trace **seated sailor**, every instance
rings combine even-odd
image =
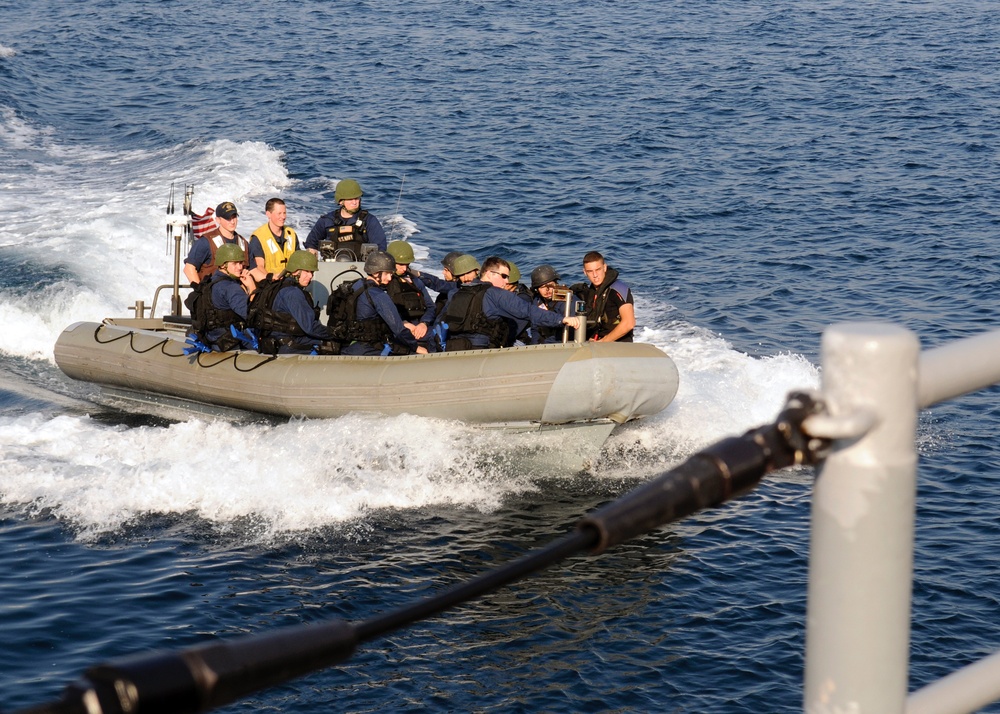
[[[528,302],[532,301],[532,294],[528,287],[519,282],[521,277],[518,267],[512,261],[507,261],[509,268],[509,273],[507,283],[504,287],[508,291],[513,293]]]
[[[395,272],[386,287],[386,292],[396,306],[405,325],[413,334],[420,344],[429,348],[434,347],[429,330],[435,319],[435,304],[425,283],[423,278],[411,273],[410,265],[414,260],[414,254],[409,242],[398,240],[390,243],[386,252],[395,259]]]
[[[245,328],[248,315],[249,294],[254,291],[256,284],[245,269],[244,262],[247,256],[237,244],[225,244],[218,249],[215,258],[219,266],[211,277],[195,285],[195,289],[189,297],[187,303],[191,311],[193,331],[204,347],[210,348],[214,351],[226,351],[239,348],[241,344],[230,329],[234,326],[241,331]]]
[[[428,289],[437,293],[435,300],[435,316],[439,315],[450,293],[459,285],[451,270],[454,260],[463,254],[457,251],[452,251],[445,255],[441,262],[444,278],[425,272],[418,272],[410,269],[411,274],[420,278]]]
[[[531,323],[553,328],[565,324],[579,329],[584,321],[578,317],[566,317],[532,305],[506,290],[509,274],[509,263],[495,256],[487,259],[482,267],[482,281],[478,277],[480,266],[473,256],[464,255],[455,259],[453,272],[459,277],[460,285],[450,296],[438,320],[440,325],[439,332],[446,334],[446,347],[447,351],[502,347],[508,342],[509,320],[518,332]]]
[[[277,279],[261,284],[251,304],[249,324],[257,331],[260,351],[271,354],[334,354],[330,333],[318,318],[319,313],[307,289],[318,266],[318,259],[310,251],[298,250],[289,257],[284,274]]]
[[[365,263],[366,278],[353,284],[344,298],[337,302],[346,291],[338,290],[331,295],[330,328],[339,338],[349,343],[340,350],[342,355],[402,355],[414,353],[427,354],[427,349],[419,345],[411,330],[406,327],[395,305],[385,290],[395,273],[395,259],[387,252],[377,252],[368,256]]]
[[[571,309],[580,298],[566,289],[562,293],[557,300],[557,281],[561,278],[552,265],[542,263],[531,272],[531,288],[534,294],[533,304],[541,308],[561,315],[565,314],[566,302],[569,299]],[[562,343],[563,331],[561,326],[553,328],[533,324],[530,329],[531,336],[530,343],[535,344]]]

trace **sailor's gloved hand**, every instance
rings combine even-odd
[[[189,355],[204,352],[211,352],[212,349],[199,340],[196,335],[189,335],[186,340],[186,342],[189,346],[183,349],[184,354]]]

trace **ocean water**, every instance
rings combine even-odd
[[[585,512],[627,491],[707,444],[774,419],[789,390],[819,385],[818,341],[832,322],[877,319],[904,325],[930,347],[997,326],[1000,89],[993,72],[1000,58],[1000,16],[992,3],[633,2],[369,0],[342,6],[326,3],[0,0],[0,569],[0,707],[11,710],[50,700],[89,665],[124,655],[331,618],[366,620],[496,566],[565,533]],[[583,252],[600,249],[636,292],[639,339],[662,347],[679,364],[681,389],[666,412],[615,432],[594,468],[568,476],[519,466],[496,437],[453,423],[403,416],[275,423],[173,422],[104,408],[92,387],[63,378],[52,359],[53,342],[68,323],[122,314],[172,275],[163,219],[170,185],[195,184],[195,209],[235,200],[245,235],[262,222],[265,199],[280,194],[301,236],[331,207],[333,186],[348,175],[363,183],[366,206],[432,270],[449,250],[506,255],[526,273],[543,261],[578,281]],[[544,711],[791,712],[801,709],[811,470],[777,473],[741,500],[637,539],[598,557],[580,558],[365,646],[346,663],[233,704],[224,711]],[[998,390],[992,388],[922,414],[910,685],[915,689],[1000,647]]]

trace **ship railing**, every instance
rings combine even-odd
[[[806,418],[802,427],[810,436],[832,439],[832,449],[818,467],[812,502],[806,638],[805,711],[811,714],[856,713],[955,714],[973,712],[1000,698],[1000,653],[994,654],[907,695],[917,473],[916,430],[918,410],[1000,382],[1000,330],[984,333],[921,352],[916,335],[898,326],[878,323],[848,323],[831,327],[824,333],[821,352],[823,413]]]

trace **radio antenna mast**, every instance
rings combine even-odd
[[[397,201],[397,204],[395,213],[398,215],[399,213],[403,188],[403,184],[405,181],[405,173],[401,180],[401,184]]]

